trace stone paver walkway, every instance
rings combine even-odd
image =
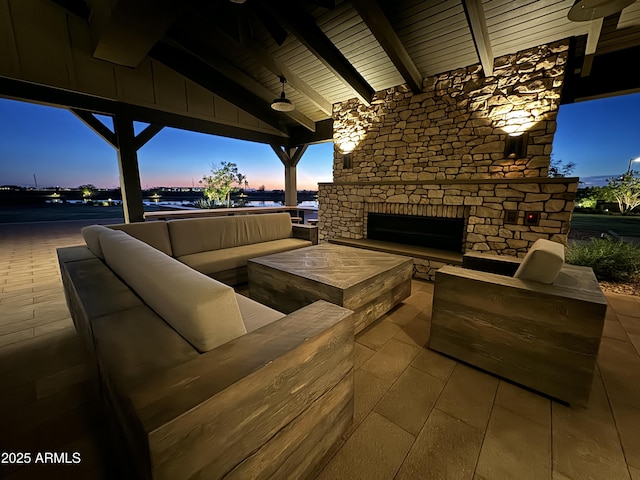
[[[428,340],[433,284],[414,281],[412,296],[357,337],[355,356],[355,421],[317,479],[467,479],[640,480],[640,297],[608,294],[609,308],[589,407],[569,407],[469,367],[424,348]],[[1,479],[94,479],[127,478],[126,467],[116,463],[107,432],[66,306],[56,260],[55,248],[82,243],[79,233],[82,223],[49,223],[0,226],[0,451],[25,452],[80,452],[81,463],[65,465],[0,465]]]

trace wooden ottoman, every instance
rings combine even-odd
[[[410,295],[413,266],[411,258],[397,255],[332,244],[323,244],[252,259],[248,261],[249,294],[252,299],[285,313],[289,313],[301,307],[322,299],[354,311],[354,326],[356,334]]]

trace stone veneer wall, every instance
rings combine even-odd
[[[484,251],[523,256],[536,239],[543,238],[566,243],[578,179],[551,179],[547,178],[568,49],[568,42],[558,42],[495,59],[494,76],[484,78],[479,64],[424,79],[424,93],[414,94],[404,85],[377,92],[370,107],[355,99],[334,105],[334,183],[319,184],[319,237],[322,242],[338,237],[360,239],[366,237],[366,218],[369,211],[431,216],[461,216],[466,219],[464,251]],[[529,136],[524,158],[505,158],[504,151],[508,133],[524,133]],[[436,261],[416,261],[416,276],[433,279],[433,271],[443,264]],[[525,212],[540,212],[539,226],[524,225]],[[516,224],[505,223],[505,210],[516,210],[519,216]],[[343,161],[343,153],[350,153],[351,165]]]
[[[541,177],[547,175],[568,49],[568,42],[560,42],[497,58],[493,77],[483,77],[480,64],[424,79],[423,93],[414,94],[404,85],[377,92],[370,107],[355,99],[334,105],[334,181],[400,181],[446,179]],[[517,159],[504,159],[505,142],[509,133],[527,132],[529,139],[525,157]],[[343,152],[351,153],[352,168],[343,168]]]
[[[419,182],[375,182],[319,184],[319,240],[324,241],[338,237],[357,239],[365,238],[367,213],[372,212],[465,218],[464,251],[490,251],[496,253],[523,256],[536,239],[543,238],[566,244],[577,185],[577,178],[529,178],[525,179],[450,180]],[[434,272],[444,264],[438,261],[415,259],[415,277],[433,280]],[[525,212],[538,212],[540,216],[539,225],[524,225]],[[514,224],[505,223],[505,209],[518,211],[518,218]]]

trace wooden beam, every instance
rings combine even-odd
[[[270,103],[279,95],[264,87],[259,83],[236,67],[221,55],[216,53],[205,44],[193,37],[189,34],[184,32],[173,31],[170,36],[171,39],[196,57],[208,67],[214,69],[233,83],[239,88],[243,89],[254,97],[260,98],[267,109],[270,109]],[[311,131],[315,131],[315,123],[299,111],[295,110],[289,112],[281,112],[284,116],[298,123]]]
[[[279,119],[264,100],[236,83],[193,54],[165,42],[160,42],[154,46],[149,53],[150,57],[156,60],[197,84],[221,97],[250,114],[279,130],[285,131]]]
[[[135,142],[136,150],[139,150],[141,148],[158,133],[165,127],[160,124],[150,124],[141,132],[135,137]]]
[[[604,18],[602,17],[590,21],[585,50],[585,55],[580,75],[582,77],[586,77],[590,75],[593,63],[593,59],[597,49],[598,42],[600,38],[602,30]]]
[[[89,0],[91,11],[89,21],[94,47],[93,57],[128,67],[137,67],[146,56],[151,48],[159,41],[168,29],[175,21],[186,2],[151,2],[147,0]]]
[[[71,108],[69,110],[84,123],[113,147],[117,149],[118,146],[116,134],[95,117],[94,114],[88,111]]]
[[[114,118],[114,128],[118,144],[118,158],[120,177],[121,192],[123,204],[125,223],[140,222],[144,222],[144,212],[137,155],[137,150],[135,144],[135,138],[133,124],[133,119],[122,115],[116,115]]]
[[[314,54],[322,63],[360,98],[366,105],[370,105],[375,91],[317,25],[315,19],[302,10],[297,3],[285,0],[275,0],[265,5],[275,17],[279,19],[291,33],[295,35],[306,48]]]
[[[327,119],[316,122],[316,128],[315,132],[311,132],[301,127],[295,126],[289,129],[289,139],[287,144],[290,146],[297,146],[305,144],[312,144],[321,143],[333,140],[333,118],[329,118]]]
[[[270,144],[271,147],[283,164],[285,169],[285,206],[297,206],[297,165],[303,155],[308,147],[308,145],[303,145],[288,148],[273,144]]]
[[[135,105],[85,94],[0,76],[0,97],[31,102],[44,105],[85,110],[107,115],[125,114],[137,121],[153,124],[159,124],[175,128],[197,132],[258,142],[267,144],[272,143],[285,145],[289,144],[288,136],[262,132],[187,116]],[[299,128],[309,134],[306,129]]]
[[[283,76],[287,79],[287,84],[301,94],[304,95],[311,101],[324,113],[328,115],[332,115],[332,106],[331,102],[321,95],[291,70],[271,55],[256,42],[248,38],[243,38],[238,42],[222,30],[218,29],[210,34],[215,37],[214,41],[216,45],[228,51],[236,49],[241,49],[244,54],[251,56],[263,66],[273,73],[277,77]]]
[[[351,2],[360,16],[383,48],[401,75],[414,93],[418,93],[422,92],[422,85],[423,79],[421,74],[402,43],[397,34],[376,0],[351,0]]]
[[[493,76],[493,68],[494,60],[491,43],[483,8],[482,0],[464,0],[463,5],[474,41],[477,53],[486,77]]]

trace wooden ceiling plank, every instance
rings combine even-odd
[[[270,11],[284,24],[287,29],[297,37],[299,41],[335,75],[343,81],[365,104],[370,105],[375,91],[317,25],[314,19],[303,11],[293,2],[278,1],[267,4]]]
[[[464,4],[465,10],[475,45],[485,76],[489,77],[493,75],[493,68],[494,58],[486,20],[483,8],[482,0],[464,0]]]
[[[423,81],[422,76],[384,13],[376,0],[350,0],[358,13],[373,34],[413,92],[419,94],[422,90],[422,85]]]

